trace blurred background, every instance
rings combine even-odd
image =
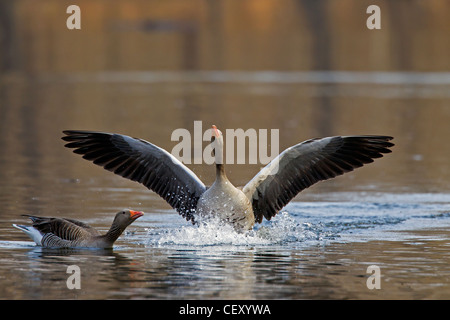
[[[103,184],[142,188],[105,172],[66,150],[60,138],[64,129],[87,129],[121,133],[146,139],[170,151],[177,142],[170,141],[171,132],[179,127],[192,131],[194,120],[203,120],[203,131],[213,124],[222,129],[280,129],[280,150],[307,139],[331,135],[370,134],[392,135],[396,144],[394,153],[355,174],[314,188],[329,190],[381,190],[391,192],[423,192],[448,191],[450,147],[447,142],[450,132],[450,21],[450,2],[445,0],[406,0],[384,1],[346,0],[205,0],[129,1],[89,0],[81,1],[45,0],[0,0],[0,199],[7,208],[35,209],[60,208],[67,203],[64,195],[86,188],[89,179],[99,178]],[[258,171],[259,166],[227,166],[229,176],[236,185],[243,185]],[[81,30],[70,30],[66,28],[67,6],[76,3],[81,8]],[[381,8],[381,30],[370,30],[366,27],[367,7],[375,3]],[[204,164],[192,168],[207,184],[213,180],[213,170]]]

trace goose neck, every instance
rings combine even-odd
[[[123,231],[120,227],[114,224],[113,224],[106,234],[104,235],[105,239],[106,239],[111,242],[115,242],[122,233]]]

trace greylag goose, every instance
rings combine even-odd
[[[28,217],[32,220],[33,224],[30,226],[13,224],[13,226],[27,234],[37,245],[45,247],[82,247],[105,248],[111,248],[117,239],[130,224],[143,215],[141,211],[124,210],[117,213],[109,230],[106,234],[101,235],[98,231],[87,224],[76,220],[64,218],[51,218],[28,215],[22,215]]]
[[[371,162],[387,153],[394,144],[388,141],[394,138],[387,136],[338,136],[307,140],[283,151],[241,189],[234,187],[228,179],[225,173],[223,161],[218,161],[216,153],[216,180],[209,188],[188,168],[167,151],[144,140],[113,133],[68,130],[62,139],[67,142],[66,147],[73,148],[73,153],[82,154],[83,158],[119,175],[142,184],[166,200],[180,215],[194,223],[194,216],[213,215],[231,223],[239,230],[251,229],[256,222],[260,223],[264,218],[270,220],[301,191],[317,182],[338,176]],[[223,138],[221,132],[213,125],[212,136],[215,150],[223,150]]]

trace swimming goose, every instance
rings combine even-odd
[[[13,226],[27,234],[37,245],[45,247],[83,247],[106,248],[111,248],[114,243],[127,227],[138,218],[142,216],[142,212],[130,210],[124,210],[117,213],[109,231],[105,234],[101,235],[98,231],[87,224],[76,220],[64,218],[50,218],[27,215],[22,216],[29,217],[34,223],[30,226],[13,224]]]
[[[234,187],[228,179],[225,173],[223,161],[219,161],[222,152],[216,152],[216,180],[209,188],[188,168],[167,151],[147,141],[119,134],[89,131],[68,130],[62,132],[66,135],[62,139],[67,142],[66,147],[73,148],[73,153],[82,154],[83,158],[119,175],[142,184],[162,197],[183,217],[194,222],[194,216],[213,215],[231,223],[239,230],[251,229],[256,222],[260,223],[265,218],[269,220],[301,191],[319,181],[329,179],[353,170],[373,161],[387,153],[394,144],[388,141],[394,138],[387,136],[338,136],[307,140],[285,150],[274,159],[241,189]],[[216,126],[212,126],[212,140],[214,144],[214,150],[223,150],[223,136]]]

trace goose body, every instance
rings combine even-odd
[[[47,247],[82,247],[105,248],[111,248],[117,239],[130,224],[144,214],[142,212],[130,210],[124,210],[117,213],[109,231],[103,235],[98,231],[87,224],[76,220],[64,218],[51,218],[28,215],[22,215],[30,218],[33,223],[32,225],[21,225],[13,224],[13,226],[27,234],[38,246]]]
[[[212,136],[216,160],[216,180],[209,188],[189,169],[167,151],[147,141],[119,134],[89,131],[64,131],[65,135],[62,139],[68,142],[65,146],[74,149],[75,153],[80,154],[86,159],[118,175],[142,184],[159,195],[171,205],[177,212],[188,220],[194,221],[195,216],[216,216],[232,224],[239,230],[251,229],[256,222],[260,223],[265,217],[268,221],[274,216],[301,191],[319,181],[330,179],[372,162],[390,151],[392,136],[338,136],[307,140],[285,150],[274,159],[241,189],[235,187],[226,176],[222,159],[223,141],[222,133],[213,125]]]
[[[196,213],[200,216],[207,217],[218,217],[225,221],[234,225],[239,230],[247,230],[252,228],[255,222],[255,219],[251,203],[248,197],[239,189],[232,185],[232,183],[222,174],[213,184],[213,185],[204,192],[197,203]]]

